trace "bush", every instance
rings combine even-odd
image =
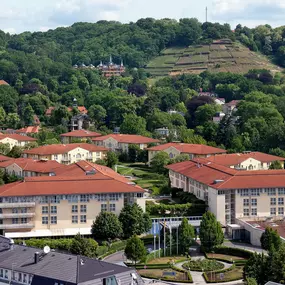
[[[194,260],[183,264],[183,268],[187,270],[190,267],[191,270],[196,271],[213,271],[220,270],[224,268],[224,266],[222,263],[215,260],[204,259],[200,259],[198,260]]]
[[[228,247],[222,246],[218,246],[213,249],[213,253],[229,255],[240,257],[247,259],[248,259],[254,254],[251,252],[243,249],[237,248]]]

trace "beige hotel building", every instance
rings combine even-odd
[[[90,234],[92,224],[98,214],[102,211],[109,211],[118,215],[126,203],[138,203],[145,211],[145,199],[143,198],[144,190],[134,185],[123,177],[119,175],[109,168],[84,161],[80,162],[60,169],[52,176],[30,177],[22,181],[9,184],[0,187],[0,230],[6,236],[12,238],[46,237],[55,236],[72,236],[77,234],[78,232],[84,235]]]

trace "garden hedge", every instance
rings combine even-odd
[[[240,257],[247,259],[249,259],[252,255],[253,257],[253,252],[248,251],[243,249],[237,248],[228,247],[224,246],[217,246],[219,247],[215,247],[212,252],[214,253],[221,254],[230,255]]]

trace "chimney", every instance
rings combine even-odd
[[[35,252],[34,257],[34,262],[36,265],[39,261],[39,252]]]

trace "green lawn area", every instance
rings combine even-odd
[[[233,269],[232,270],[221,273],[213,273],[209,272],[205,273],[207,276],[208,282],[215,282],[213,283],[220,282],[226,282],[243,279],[243,266],[238,266]]]
[[[159,187],[163,186],[163,185],[167,184],[168,180],[166,176],[153,172],[152,169],[147,166],[143,164],[123,164],[117,166],[117,170],[121,175],[132,176],[136,178],[134,181],[136,184],[145,189],[149,189],[154,191],[155,192],[159,191]]]
[[[168,269],[144,269],[138,270],[138,272],[141,276],[149,278],[162,279],[168,280],[171,281],[185,280],[185,281],[189,280],[186,272],[179,272],[170,268]],[[171,272],[175,272],[175,276],[169,276],[170,271]]]
[[[179,55],[183,53],[185,49],[185,47],[170,47],[172,48],[167,48],[162,51],[161,54],[166,55],[173,54],[177,54]]]
[[[164,56],[159,56],[151,60],[147,66],[147,68],[152,68],[167,67],[171,68],[176,62],[178,60],[178,56],[170,55],[162,55]]]
[[[246,260],[245,258],[241,257],[228,255],[222,254],[211,253],[207,253],[207,258],[213,259],[217,259],[226,261],[230,262],[235,261]]]

